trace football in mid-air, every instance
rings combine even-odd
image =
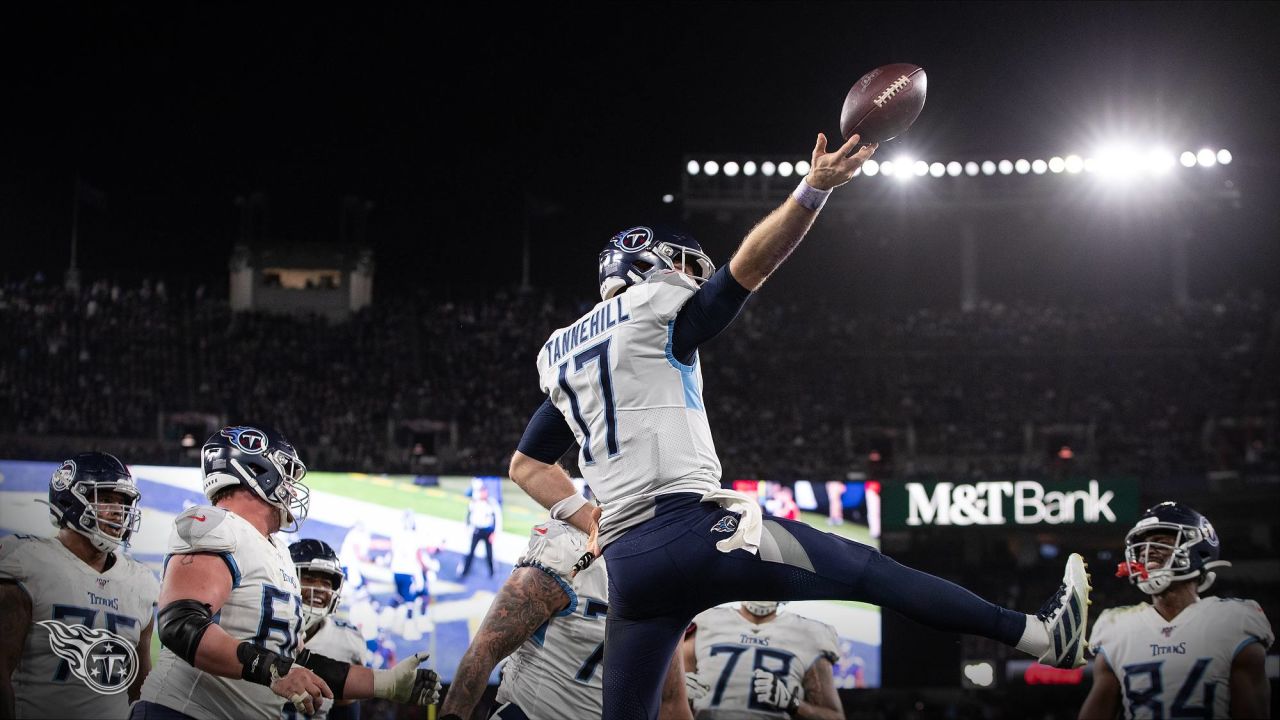
[[[860,134],[860,143],[875,143],[890,140],[906,131],[919,115],[925,103],[927,79],[925,71],[916,64],[900,63],[881,66],[865,74],[853,86],[845,98],[839,127],[846,140],[855,133]]]

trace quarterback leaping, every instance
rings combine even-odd
[[[874,144],[857,150],[857,134],[833,153],[819,134],[812,155],[811,170],[791,196],[750,231],[729,263],[718,270],[693,238],[637,225],[612,237],[600,254],[598,279],[602,301],[571,324],[554,332],[538,351],[536,364],[547,400],[534,415],[511,462],[510,477],[556,517],[597,536],[609,565],[608,666],[604,678],[604,716],[613,720],[656,717],[667,664],[689,621],[704,609],[746,597],[764,600],[850,599],[887,607],[937,629],[982,635],[1016,647],[1056,666],[1082,665],[1089,588],[1082,558],[1071,555],[1060,587],[1036,616],[998,607],[949,582],[900,565],[870,547],[782,518],[763,519],[756,500],[720,487],[720,470],[704,405],[698,347],[726,328],[751,296],[802,241],[832,190],[848,182],[875,150]],[[601,505],[600,520],[556,462],[576,442],[581,446],[579,467]]]

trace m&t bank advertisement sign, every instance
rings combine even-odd
[[[1137,480],[1128,478],[1108,480],[1025,481],[986,481],[971,483],[933,482],[884,483],[882,517],[888,529],[906,529],[936,526],[1023,526],[1088,524],[1129,526],[1138,516],[1139,489]]]

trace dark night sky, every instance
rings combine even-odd
[[[663,214],[660,196],[678,190],[685,152],[773,152],[806,155],[818,130],[834,135],[847,87],[864,72],[886,62],[915,62],[929,71],[929,104],[902,144],[926,155],[1062,151],[1111,131],[1233,148],[1240,171],[1256,173],[1263,193],[1275,193],[1279,98],[1276,6],[1264,4],[664,4],[630,5],[528,4],[404,5],[381,9],[256,3],[181,3],[118,7],[96,2],[3,11],[4,162],[0,175],[0,236],[10,273],[65,267],[72,177],[76,171],[108,194],[108,208],[85,213],[83,263],[90,273],[107,267],[223,274],[238,222],[233,197],[258,190],[269,197],[272,235],[299,242],[337,240],[341,197],[351,193],[376,202],[368,227],[383,278],[440,282],[485,276],[505,283],[517,279],[524,195],[531,192],[566,209],[535,227],[542,282],[565,282],[553,271],[562,257],[590,271],[597,247],[616,229]]]

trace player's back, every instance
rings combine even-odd
[[[14,582],[26,592],[32,604],[32,622],[18,664],[11,675],[17,718],[75,717],[80,718],[120,718],[128,715],[129,700],[127,691],[139,668],[136,649],[142,630],[151,623],[160,587],[152,571],[117,550],[113,564],[102,574],[85,563],[56,539],[17,535],[0,539],[0,579]]]
[[[787,714],[762,705],[756,700],[753,690],[753,671],[758,668],[780,675],[793,687],[801,687],[806,673],[819,658],[835,661],[838,652],[836,632],[827,624],[782,611],[770,622],[756,624],[743,617],[736,608],[712,608],[696,616],[695,650],[698,675],[711,686],[711,691],[695,704],[696,718],[709,720],[735,718],[786,718]]]
[[[687,365],[673,355],[671,338],[677,313],[698,288],[691,279],[679,272],[660,272],[597,305],[572,324],[554,332],[539,351],[537,363],[542,388],[565,417],[581,446],[579,463],[582,474],[603,506],[602,544],[646,515],[653,495],[666,492],[704,492],[719,489],[720,469],[704,407],[701,370],[696,352]]]
[[[298,646],[302,622],[300,593],[296,570],[285,543],[263,535],[247,521],[232,512],[214,507],[196,506],[177,516],[165,567],[189,553],[210,553],[223,558],[232,576],[232,595],[215,616],[217,624],[236,640],[245,640],[286,657],[293,657]],[[269,688],[243,680],[218,677],[195,668],[166,648],[162,648],[154,669],[143,687],[142,698],[202,720],[221,718],[280,718],[280,699]]]
[[[532,720],[600,717],[602,710],[602,666],[606,623],[608,577],[604,559],[600,558],[574,577],[572,584],[576,597],[571,599],[570,606],[542,626],[510,656],[503,668],[497,698],[498,704],[515,703]]]
[[[1187,607],[1168,622],[1148,603],[1106,610],[1095,621],[1091,637],[1094,652],[1102,655],[1120,682],[1125,716],[1132,718],[1182,717],[1187,716],[1228,717],[1230,706],[1230,669],[1235,655],[1251,642],[1262,642],[1267,648],[1273,640],[1271,626],[1255,601],[1212,597],[1205,597]]]

